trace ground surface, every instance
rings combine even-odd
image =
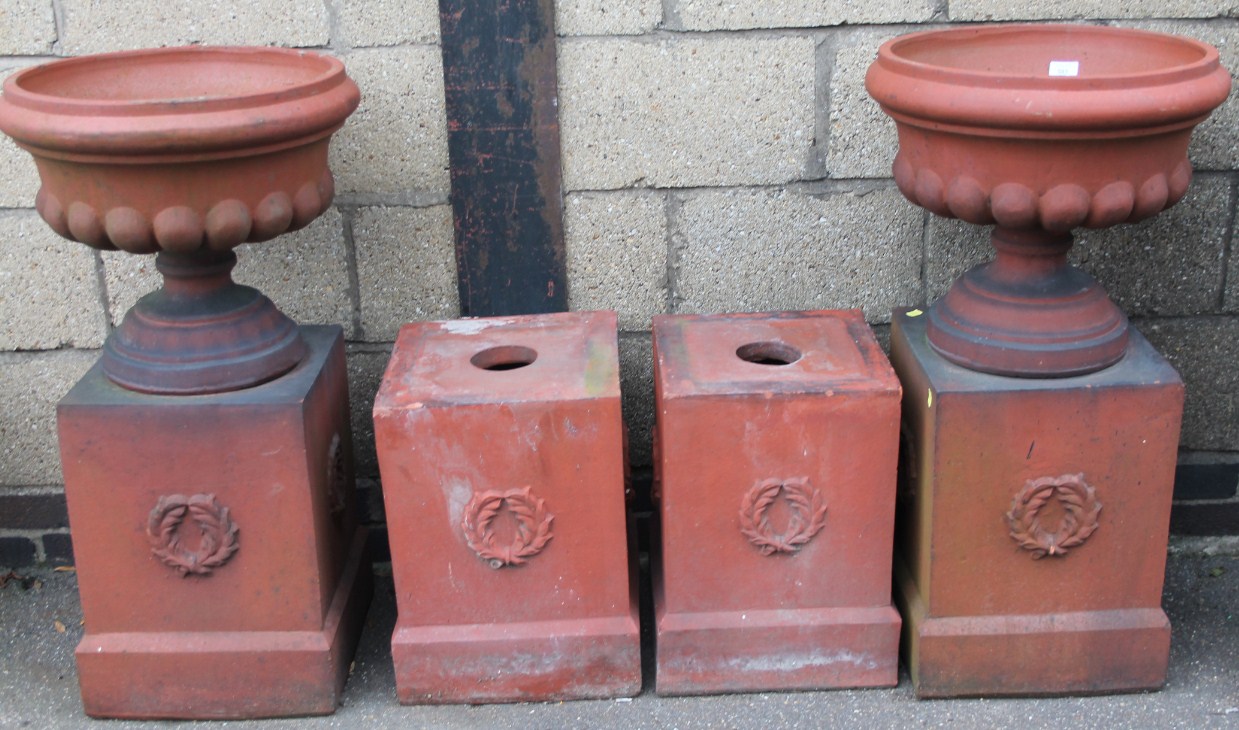
[[[549,728],[687,729],[692,728],[978,728],[1239,728],[1239,559],[1234,548],[1205,541],[1171,550],[1164,603],[1175,630],[1166,689],[1155,693],[1102,697],[1044,699],[916,701],[906,674],[897,689],[879,690],[754,694],[691,698],[659,698],[648,688],[634,700],[478,706],[408,707],[397,705],[387,644],[396,617],[391,578],[379,576],[375,598],[342,707],[330,717],[231,723],[179,723],[93,722],[82,715],[72,651],[83,630],[73,572],[30,571],[0,587],[0,728],[123,728],[215,725],[230,728]]]

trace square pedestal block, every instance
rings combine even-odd
[[[1113,367],[1085,376],[1054,379],[1020,379],[977,373],[950,363],[933,352],[925,335],[925,318],[895,314],[891,359],[904,385],[904,455],[899,503],[896,594],[906,621],[904,652],[920,697],[1066,694],[1154,689],[1164,684],[1171,628],[1161,607],[1171,497],[1184,390],[1176,371],[1134,330],[1126,356]]]
[[[86,633],[76,650],[83,705],[91,716],[137,718],[244,718],[331,713],[336,709],[371,593],[369,568],[363,561],[365,537],[355,513],[343,338],[338,327],[302,327],[310,355],[284,377],[246,390],[202,396],[163,396],[131,392],[110,382],[97,364],[60,403],[58,415],[61,454]]]
[[[597,312],[418,323],[402,327],[374,406],[377,451],[382,478],[399,615],[391,643],[398,698],[403,703],[468,703],[610,697],[638,693],[641,682],[637,609],[627,549],[624,486],[624,462],[615,313]]]
[[[654,321],[657,428],[656,445],[662,536],[661,570],[656,575],[657,693],[682,694],[896,685],[900,619],[891,602],[891,570],[900,385],[859,311],[703,316],[659,316]]]

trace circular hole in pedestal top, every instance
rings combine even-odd
[[[534,362],[537,357],[537,352],[530,348],[522,346],[497,346],[480,351],[470,359],[471,364],[481,369],[492,371],[501,371],[512,370],[524,367]]]
[[[797,361],[802,357],[802,353],[797,349],[789,345],[778,342],[755,342],[743,345],[736,350],[736,356],[745,361],[760,365],[782,366],[791,364]]]

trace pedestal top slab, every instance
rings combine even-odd
[[[470,403],[510,403],[619,398],[617,315],[609,311],[530,315],[412,323],[401,328],[375,403],[374,413]]]
[[[705,315],[664,315],[654,317],[654,339],[663,398],[672,398],[705,395],[728,396],[765,392],[772,395],[880,390],[899,391],[898,380],[859,310],[843,310]]]
[[[940,392],[972,392],[980,390],[991,392],[1057,390],[1081,388],[1124,387],[1154,384],[1181,384],[1181,377],[1165,358],[1161,356],[1143,336],[1133,328],[1125,354],[1115,365],[1080,376],[1037,378],[1002,376],[971,370],[952,363],[934,351],[928,341],[926,331],[928,316],[912,316],[906,311],[895,311],[892,322],[893,327],[903,331],[909,348],[924,369],[934,389]]]

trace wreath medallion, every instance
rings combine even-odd
[[[1070,549],[1082,544],[1099,528],[1098,516],[1102,506],[1096,499],[1095,489],[1085,482],[1082,473],[1057,477],[1045,477],[1028,481],[1023,489],[1014,497],[1011,510],[1005,515],[1010,527],[1010,535],[1020,547],[1031,552],[1033,560],[1048,556],[1063,557]],[[1041,519],[1041,511],[1051,499],[1055,499],[1064,512],[1057,526],[1046,526]]]
[[[747,491],[743,498],[739,514],[741,533],[766,556],[779,552],[794,553],[811,540],[824,527],[827,508],[820,492],[809,484],[807,478],[799,477],[785,480],[769,479],[760,482]],[[781,495],[792,511],[786,528],[782,534],[776,534],[769,522],[768,511]]]
[[[220,505],[213,494],[198,494],[190,496],[175,494],[161,497],[149,515],[147,531],[153,554],[165,564],[179,571],[183,577],[191,574],[204,576],[226,563],[238,549],[238,527],[230,518],[228,509]],[[201,532],[196,550],[190,550],[183,546],[181,535],[182,529],[187,519]]]
[[[469,547],[483,560],[496,569],[509,565],[520,565],[541,551],[553,537],[551,530],[553,515],[547,512],[544,500],[533,495],[530,487],[505,491],[494,490],[476,494],[465,507],[462,522],[462,529]],[[499,545],[494,529],[494,520],[505,507],[515,519],[515,529],[511,543]]]

